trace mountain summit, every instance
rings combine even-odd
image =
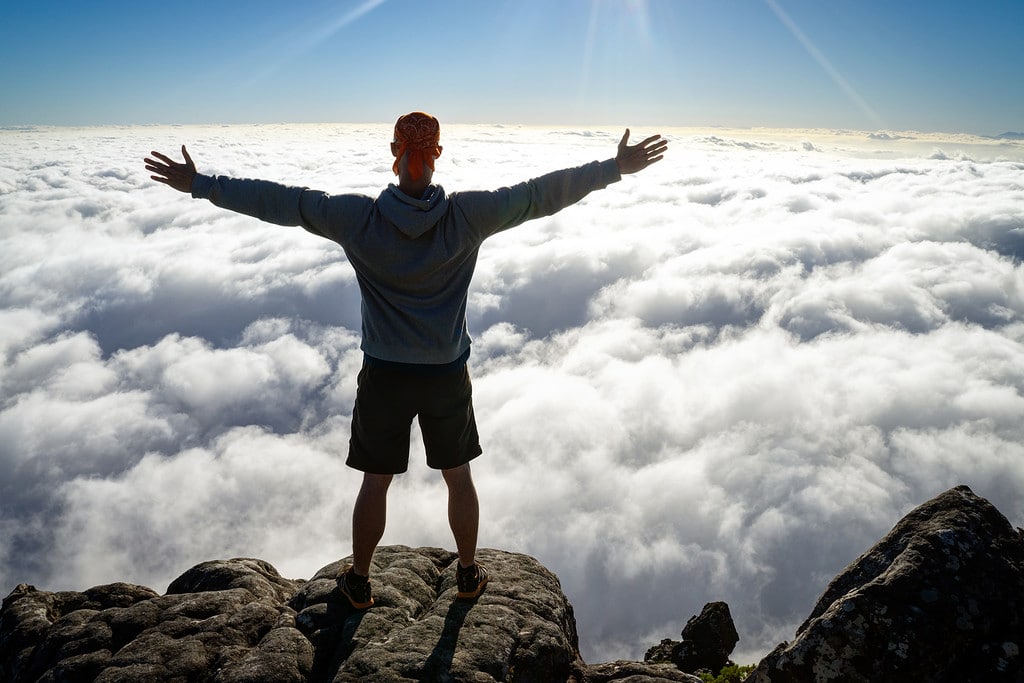
[[[46,592],[21,583],[4,599],[0,616],[0,679],[12,683],[44,681],[255,683],[454,681],[504,681],[550,683],[646,683],[700,681],[688,668],[725,662],[737,639],[726,604],[710,603],[683,628],[681,643],[668,640],[648,651],[648,661],[588,665],[580,658],[574,612],[555,575],[530,556],[498,550],[479,552],[493,579],[476,602],[456,601],[455,554],[442,549],[388,546],[378,549],[372,569],[376,605],[367,611],[354,611],[338,592],[336,578],[345,560],[326,565],[309,580],[286,580],[268,563],[255,559],[214,560],[194,566],[172,582],[163,596],[143,586],[115,583],[77,592]],[[830,583],[791,642],[783,643],[762,660],[747,680],[754,683],[812,681],[1024,681],[1024,531],[1015,528],[988,502],[961,485],[917,507]]]

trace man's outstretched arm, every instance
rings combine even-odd
[[[361,195],[336,195],[332,197],[323,192],[264,180],[223,177],[200,174],[183,144],[181,150],[185,163],[179,163],[156,151],[144,160],[152,179],[198,199],[205,199],[219,207],[278,225],[303,227],[309,232],[340,242],[345,226],[364,223],[372,207],[372,200]]]
[[[183,144],[181,150],[185,163],[177,162],[165,155],[155,151],[151,152],[152,157],[145,158],[145,168],[152,173],[151,178],[181,192],[190,194],[195,198],[207,199],[217,206],[279,225],[307,225],[299,205],[306,188],[293,187],[270,181],[232,178],[224,176],[215,177],[198,173],[195,164]]]
[[[620,180],[623,174],[636,173],[661,160],[669,143],[659,135],[653,135],[634,145],[628,145],[629,132],[627,128],[618,145],[616,156],[601,162],[592,162],[583,166],[552,172],[513,186],[491,191],[457,192],[459,206],[467,221],[477,232],[481,240],[493,234],[519,225],[529,220],[553,214],[577,202],[594,190],[600,189]]]
[[[151,151],[151,155],[157,159],[148,157],[144,159],[146,169],[152,173],[151,178],[181,192],[190,193],[197,171],[194,163],[183,144],[181,150],[185,163],[178,163],[157,151]]]

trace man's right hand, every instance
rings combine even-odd
[[[145,168],[152,173],[151,178],[184,193],[190,193],[193,181],[197,173],[196,166],[187,151],[185,145],[182,145],[181,150],[185,163],[178,163],[160,153],[152,151],[151,155],[157,159],[145,158]]]

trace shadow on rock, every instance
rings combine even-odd
[[[445,618],[443,628],[438,640],[426,662],[420,680],[425,683],[430,682],[452,680],[451,671],[452,662],[457,645],[459,633],[469,612],[473,607],[475,603],[457,601],[452,603]]]

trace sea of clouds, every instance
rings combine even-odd
[[[748,663],[793,633],[829,580],[919,503],[957,484],[968,484],[1020,526],[1024,517],[1024,143],[969,138],[820,131],[671,130],[668,158],[558,214],[494,237],[483,246],[470,303],[476,409],[486,455],[473,463],[482,505],[481,545],[532,554],[557,573],[575,609],[586,661],[642,657],[646,647],[672,636],[709,600],[727,600],[742,638],[733,659]],[[339,247],[299,229],[264,225],[151,182],[140,160],[153,149],[176,155],[184,142],[202,171],[271,179],[333,191],[375,194],[391,179],[388,125],[0,129],[0,593],[23,581],[55,591],[124,580],[162,589],[185,569],[203,560],[241,556],[266,558],[286,576],[300,579],[350,552],[350,511],[361,475],[344,467],[359,351],[358,289]],[[448,190],[492,188],[613,154],[621,130],[449,126],[435,178]],[[440,477],[426,468],[415,439],[411,466],[393,485],[385,543],[452,546]]]

